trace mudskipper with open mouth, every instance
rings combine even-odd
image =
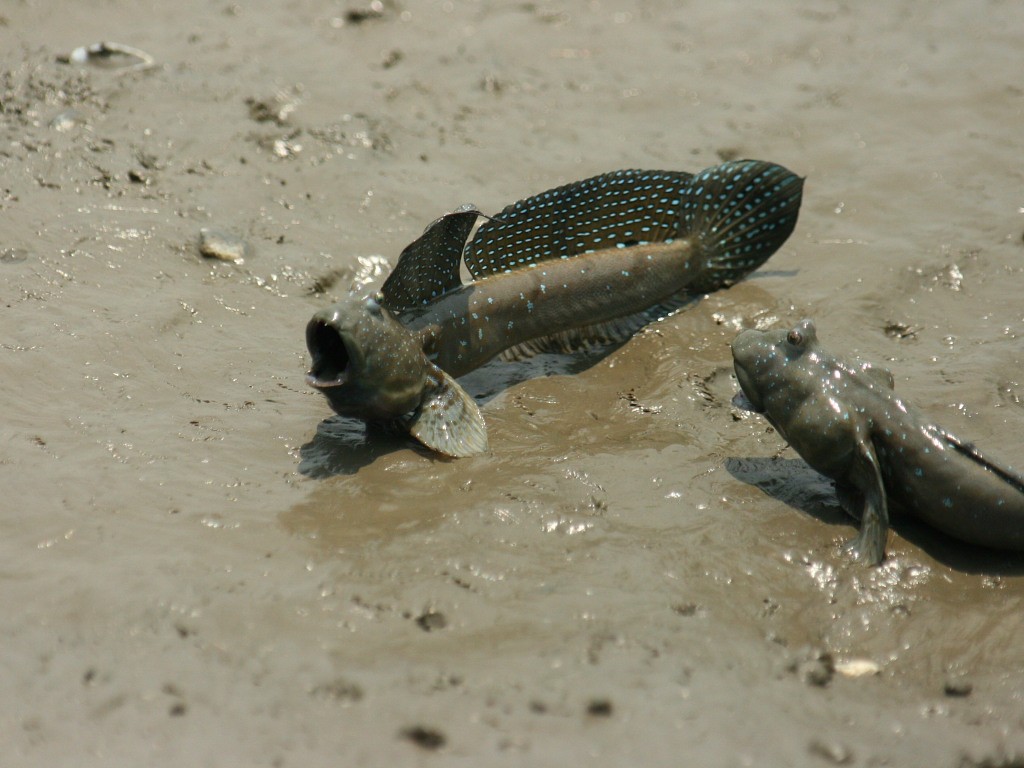
[[[337,414],[401,426],[425,445],[442,454],[461,458],[487,450],[486,427],[474,399],[454,380],[502,353],[512,358],[544,351],[571,351],[596,344],[622,342],[646,324],[664,316],[705,293],[731,285],[758,267],[781,246],[796,226],[804,181],[781,166],[759,161],[733,161],[693,174],[663,171],[619,171],[576,182],[515,203],[481,225],[472,239],[468,239],[480,212],[469,205],[441,217],[403,251],[396,266],[377,295],[353,295],[316,313],[305,330],[312,360],[307,382],[324,394]],[[474,281],[462,285],[459,273],[463,260]]]

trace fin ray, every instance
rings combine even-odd
[[[782,245],[795,228],[802,197],[803,179],[781,166],[763,161],[739,160],[711,167],[694,176],[684,203],[680,235],[693,238],[703,258],[705,274],[691,285],[691,291],[705,293],[730,285],[758,267]]]
[[[451,377],[439,368],[433,366],[432,376],[434,385],[412,417],[408,425],[410,433],[424,445],[440,453],[454,457],[466,457],[486,452],[488,445],[486,426],[475,400]]]

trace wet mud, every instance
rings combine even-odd
[[[0,730],[7,765],[680,765],[852,765],[1015,766],[1024,761],[1024,575],[1020,558],[965,547],[911,521],[895,520],[884,565],[870,570],[847,559],[841,544],[855,533],[828,480],[812,472],[760,418],[735,410],[729,344],[740,328],[788,325],[812,316],[832,349],[892,367],[899,393],[944,426],[1012,465],[1023,465],[1024,274],[1019,4],[638,3],[294,2],[280,3],[11,3],[0,10],[0,353],[2,513]],[[799,225],[787,244],[751,279],[711,296],[602,355],[490,364],[463,379],[487,419],[491,452],[454,462],[338,417],[304,384],[306,319],[353,286],[378,285],[401,249],[438,215],[470,201],[488,213],[541,190],[619,167],[697,170],[734,156],[770,159],[808,177]]]

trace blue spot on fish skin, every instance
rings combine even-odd
[[[945,507],[950,508],[954,507],[953,506],[953,501],[951,498],[947,497],[943,499],[943,503]]]

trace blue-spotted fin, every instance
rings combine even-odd
[[[889,519],[889,501],[957,539],[993,548],[1024,551],[1024,476],[982,455],[978,449],[931,422],[895,395],[890,371],[834,355],[819,346],[813,322],[805,320],[790,330],[744,330],[731,344],[736,374],[744,396],[736,404],[763,415],[811,467],[836,481],[841,506],[860,522],[860,534],[846,545],[853,555],[871,565],[884,559]]]
[[[782,245],[796,225],[804,181],[783,167],[760,161],[735,161],[709,168],[695,175],[668,171],[618,171],[576,182],[515,203],[482,224],[470,241],[469,236],[480,212],[469,205],[437,219],[404,252],[377,296],[352,296],[315,314],[305,334],[312,361],[307,381],[325,394],[337,414],[400,424],[426,446],[449,456],[469,456],[487,450],[486,428],[475,401],[453,380],[497,356],[516,357],[543,351],[570,351],[595,345],[624,341],[641,327],[710,291],[731,285],[759,266]],[[463,285],[459,273],[463,260],[474,281]]]

